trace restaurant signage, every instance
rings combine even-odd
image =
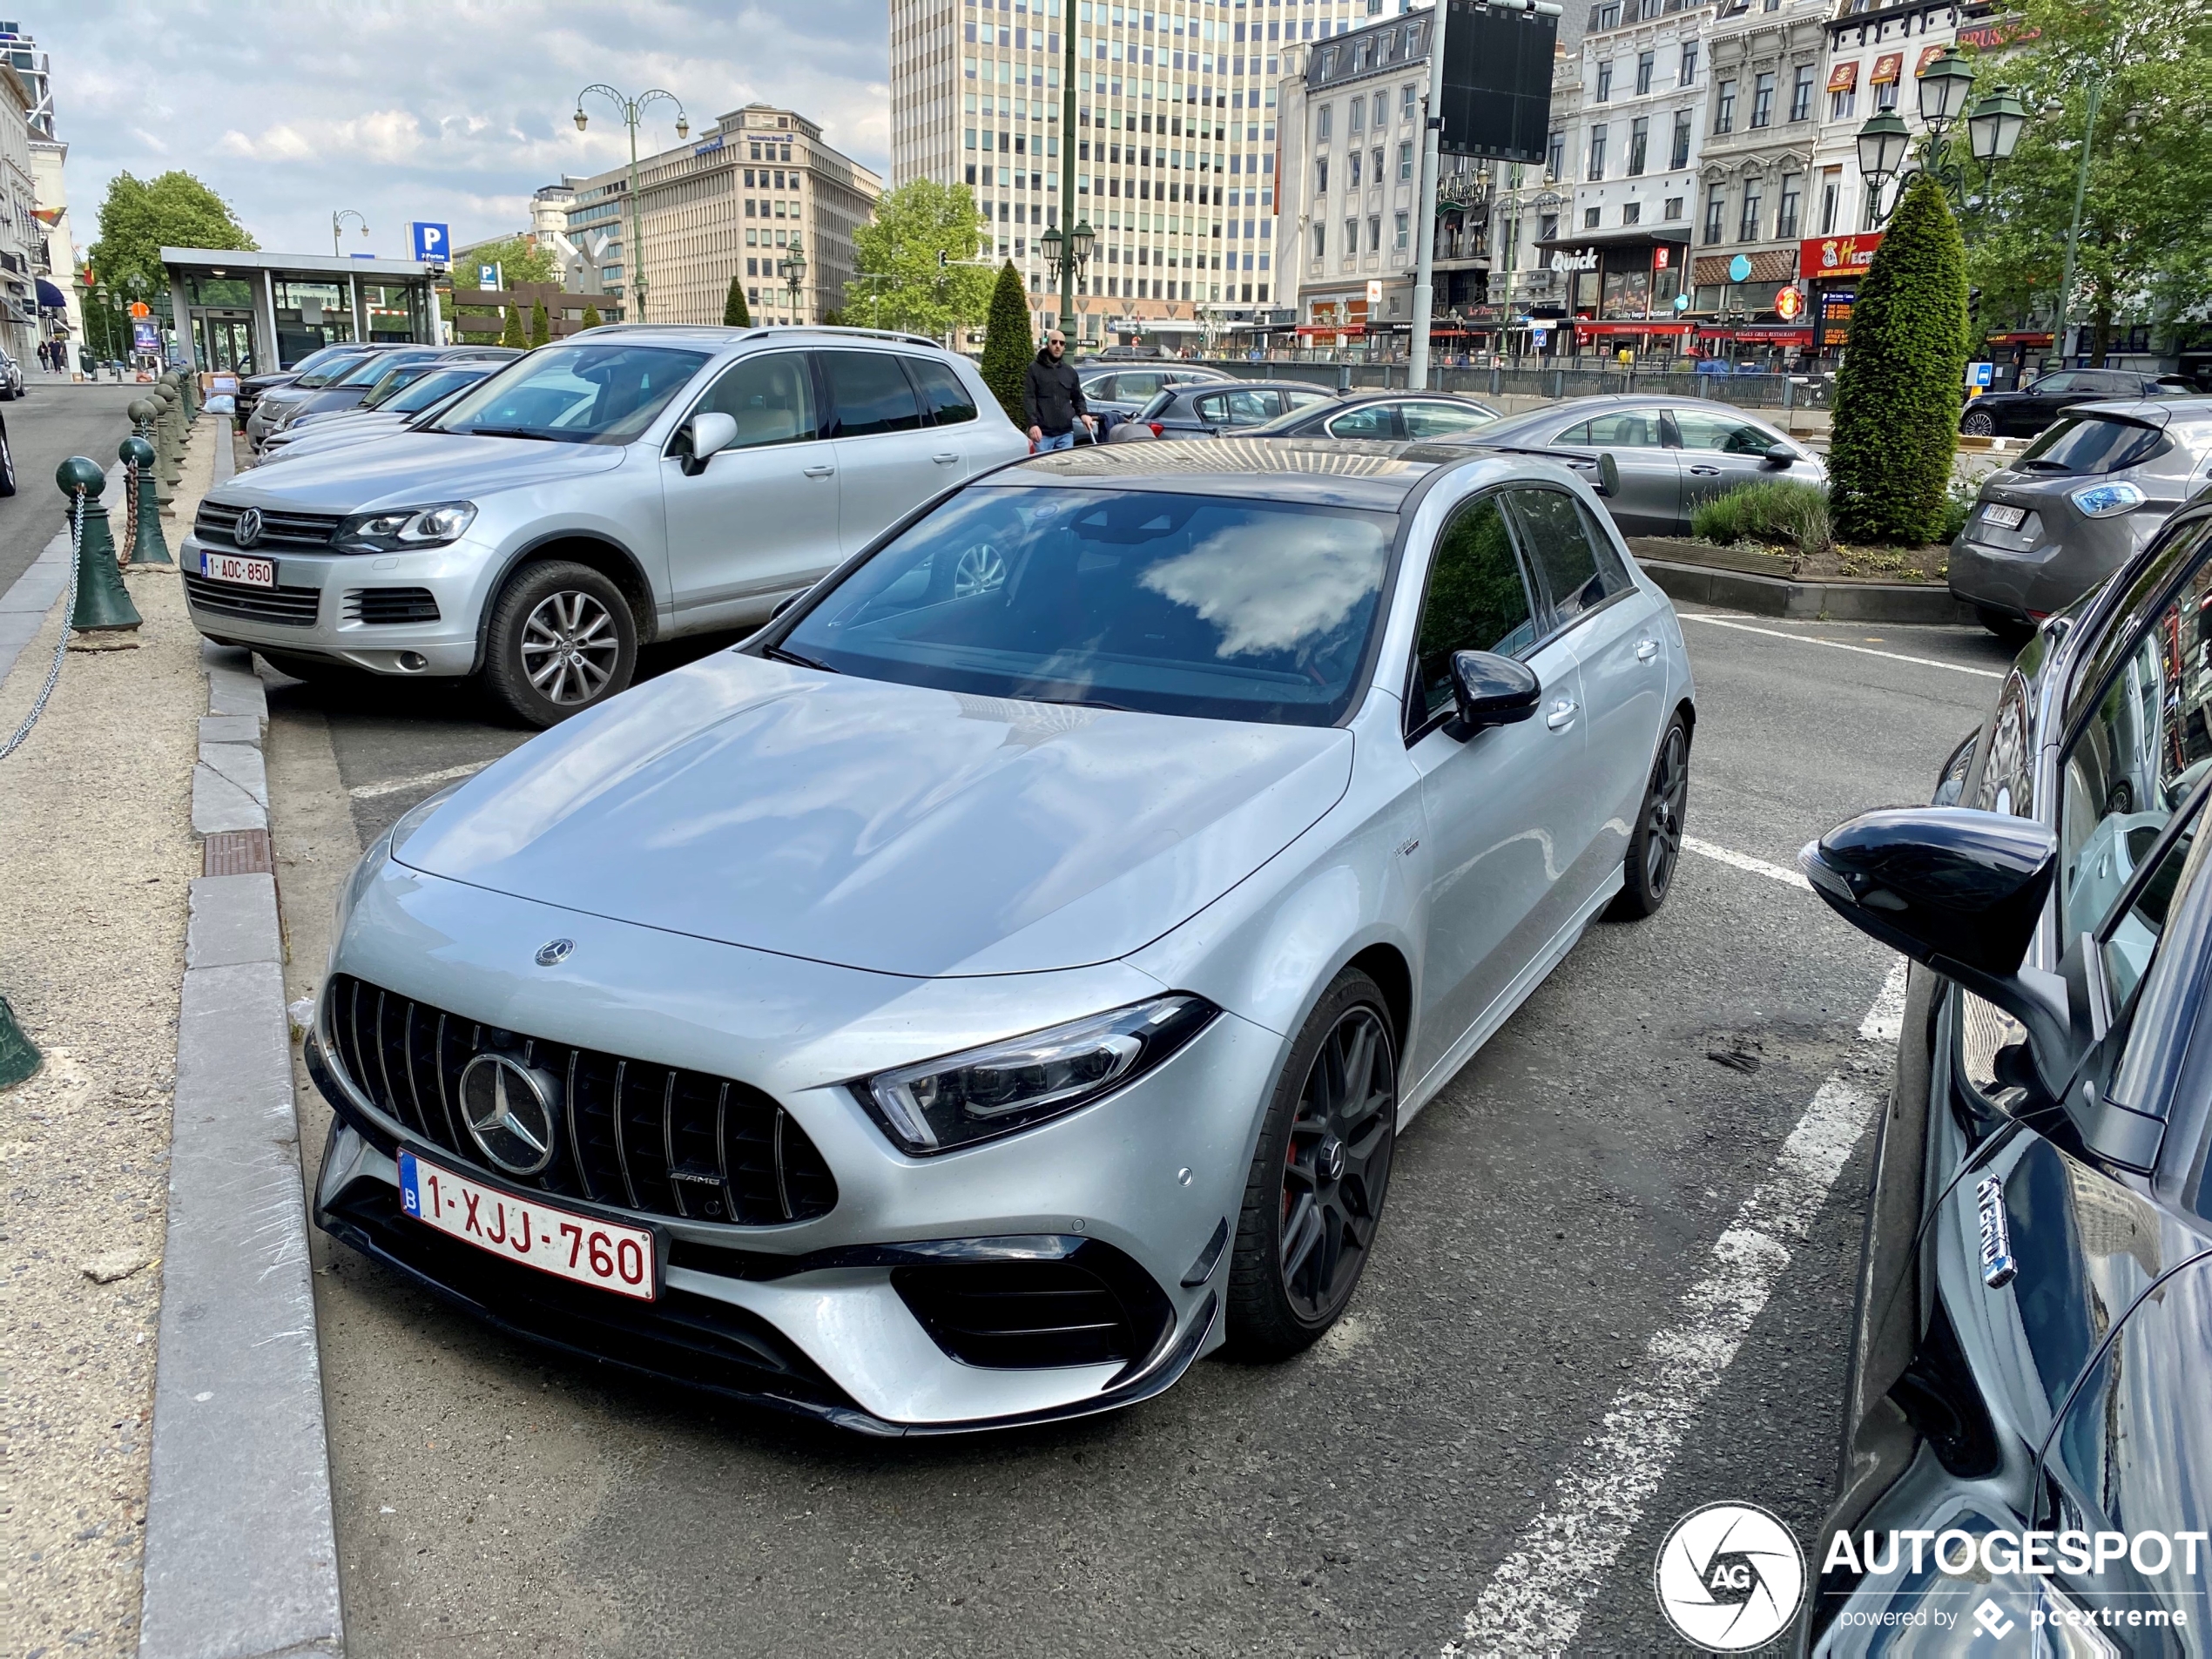
[[[1881,233],[1867,233],[1851,235],[1805,239],[1800,243],[1799,275],[1811,279],[1854,279],[1865,273],[1881,239]]]

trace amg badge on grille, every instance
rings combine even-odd
[[[2010,1250],[2009,1230],[2001,1181],[1994,1174],[1983,1178],[1977,1186],[1981,1271],[1986,1288],[1997,1289],[2010,1282],[2016,1273],[2016,1263]]]

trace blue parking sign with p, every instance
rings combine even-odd
[[[414,259],[425,262],[444,262],[448,257],[450,246],[448,228],[447,225],[415,222],[412,226]]]

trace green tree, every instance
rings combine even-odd
[[[980,368],[984,380],[1016,427],[1026,428],[1022,395],[1026,368],[1035,349],[1022,277],[1010,260],[1001,266],[990,300],[985,341]]]
[[[752,323],[741,276],[733,273],[727,289],[723,320],[725,327],[750,327]]]
[[[549,315],[543,301],[533,303],[529,337],[529,348],[535,349],[549,343],[550,338]]]
[[[985,235],[973,192],[964,185],[948,185],[920,179],[880,197],[872,220],[856,228],[853,238],[856,275],[868,324],[940,337],[983,321],[992,290],[993,275],[985,268],[946,262],[974,260],[987,247]]]
[[[145,182],[128,172],[118,173],[111,182],[98,214],[98,236],[85,255],[97,276],[112,287],[132,273],[143,277],[151,291],[165,291],[168,282],[158,255],[162,246],[252,251],[259,246],[237,221],[229,206],[209,187],[188,172],[173,170]]]
[[[584,329],[594,328],[603,326],[603,319],[595,306],[587,304],[583,311],[581,325]]]
[[[527,342],[519,308],[510,305],[505,311],[506,321],[499,342],[502,347],[522,349],[526,347]]]
[[[1923,173],[1905,190],[1857,293],[1848,339],[1837,379],[1830,467],[1832,509],[1838,534],[1847,541],[1916,543],[1933,539],[1940,528],[1956,445],[1956,426],[1967,342],[1967,299],[1963,244],[1941,185]]]
[[[1981,321],[1997,330],[2054,317],[2093,79],[2099,84],[2100,110],[2090,157],[2070,315],[2089,327],[2094,362],[2102,364],[2120,319],[2170,319],[2199,302],[2212,283],[2212,9],[2195,0],[2021,0],[2009,43],[1976,64],[1984,84],[2000,79],[2015,86],[2032,113],[2012,158],[1989,170],[1974,169],[1975,193],[1982,198],[1969,258],[1969,280],[1982,291]]]
[[[540,246],[526,236],[518,236],[467,250],[464,259],[452,268],[455,289],[480,289],[479,266],[494,265],[499,267],[502,280],[510,287],[520,283],[558,283],[562,276],[553,248]]]

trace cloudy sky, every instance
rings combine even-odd
[[[626,131],[604,100],[588,101],[590,130],[579,135],[571,120],[577,91],[598,81],[634,95],[658,85],[680,96],[695,130],[755,99],[796,108],[822,124],[827,141],[880,172],[887,164],[887,8],[884,0],[83,0],[49,8],[21,0],[8,10],[52,57],[58,136],[70,143],[67,182],[79,242],[95,239],[98,206],[115,173],[190,170],[222,194],[264,250],[327,253],[333,211],[354,208],[369,220],[368,239],[347,221],[344,251],[405,258],[409,219],[449,223],[455,244],[525,226],[529,192],[563,174],[595,172],[627,159]],[[674,111],[656,103],[640,130],[640,153],[674,144]]]

